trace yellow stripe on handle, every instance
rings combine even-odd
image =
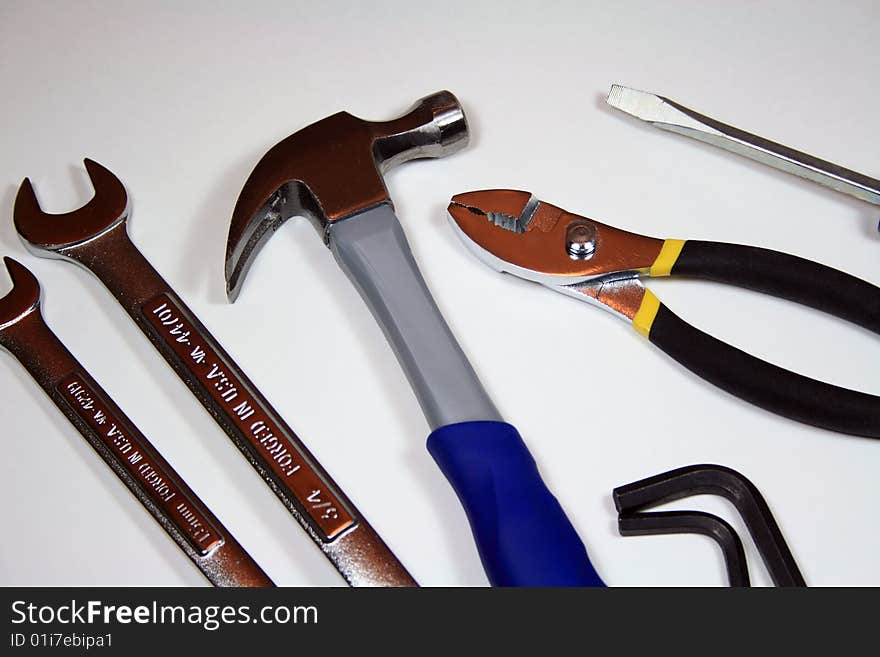
[[[673,267],[679,256],[685,243],[685,240],[669,239],[665,240],[657,257],[650,268],[649,275],[655,277],[669,276]]]
[[[632,322],[635,329],[646,338],[649,337],[650,330],[658,312],[660,307],[660,301],[650,290],[646,289],[643,299],[637,312],[633,317]]]

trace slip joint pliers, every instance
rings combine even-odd
[[[708,241],[651,238],[623,230],[566,211],[520,190],[485,190],[454,195],[448,209],[454,229],[473,252],[492,268],[537,282],[566,295],[604,307],[627,320],[650,341],[693,372],[721,388],[753,404],[792,419],[842,433],[880,438],[880,397],[815,380],[761,360],[688,324],[665,306],[640,280],[645,277],[690,276],[744,287],[811,306],[880,334],[880,287],[824,265],[789,254],[757,247]]]

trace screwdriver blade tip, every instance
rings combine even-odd
[[[606,100],[607,104],[617,109],[646,121],[656,120],[658,109],[665,103],[662,98],[654,94],[616,84],[613,84]]]

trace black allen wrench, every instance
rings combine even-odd
[[[742,543],[731,526],[723,520],[708,513],[688,511],[657,512],[645,513],[646,509],[665,503],[700,494],[714,494],[725,498],[735,506],[741,515],[775,585],[782,587],[805,587],[806,583],[764,498],[751,481],[733,469],[718,465],[702,464],[688,466],[657,475],[613,489],[613,497],[619,516],[619,531],[623,536],[636,535],[682,533],[697,533],[713,537],[723,550],[730,586],[750,586],[748,570]]]

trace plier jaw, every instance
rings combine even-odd
[[[644,288],[637,278],[648,273],[660,254],[664,241],[618,229],[539,200],[528,192],[513,190],[484,190],[462,193],[453,197],[448,209],[453,227],[471,251],[493,269],[533,281],[582,300],[595,303],[629,319],[637,313],[644,296]]]
[[[655,261],[663,245],[663,240],[643,236],[615,228],[539,200],[528,192],[512,190],[484,190],[460,194],[453,197],[448,209],[456,229],[479,249],[478,253],[491,254],[506,271],[545,284],[570,285],[613,274],[631,272],[647,272]]]

